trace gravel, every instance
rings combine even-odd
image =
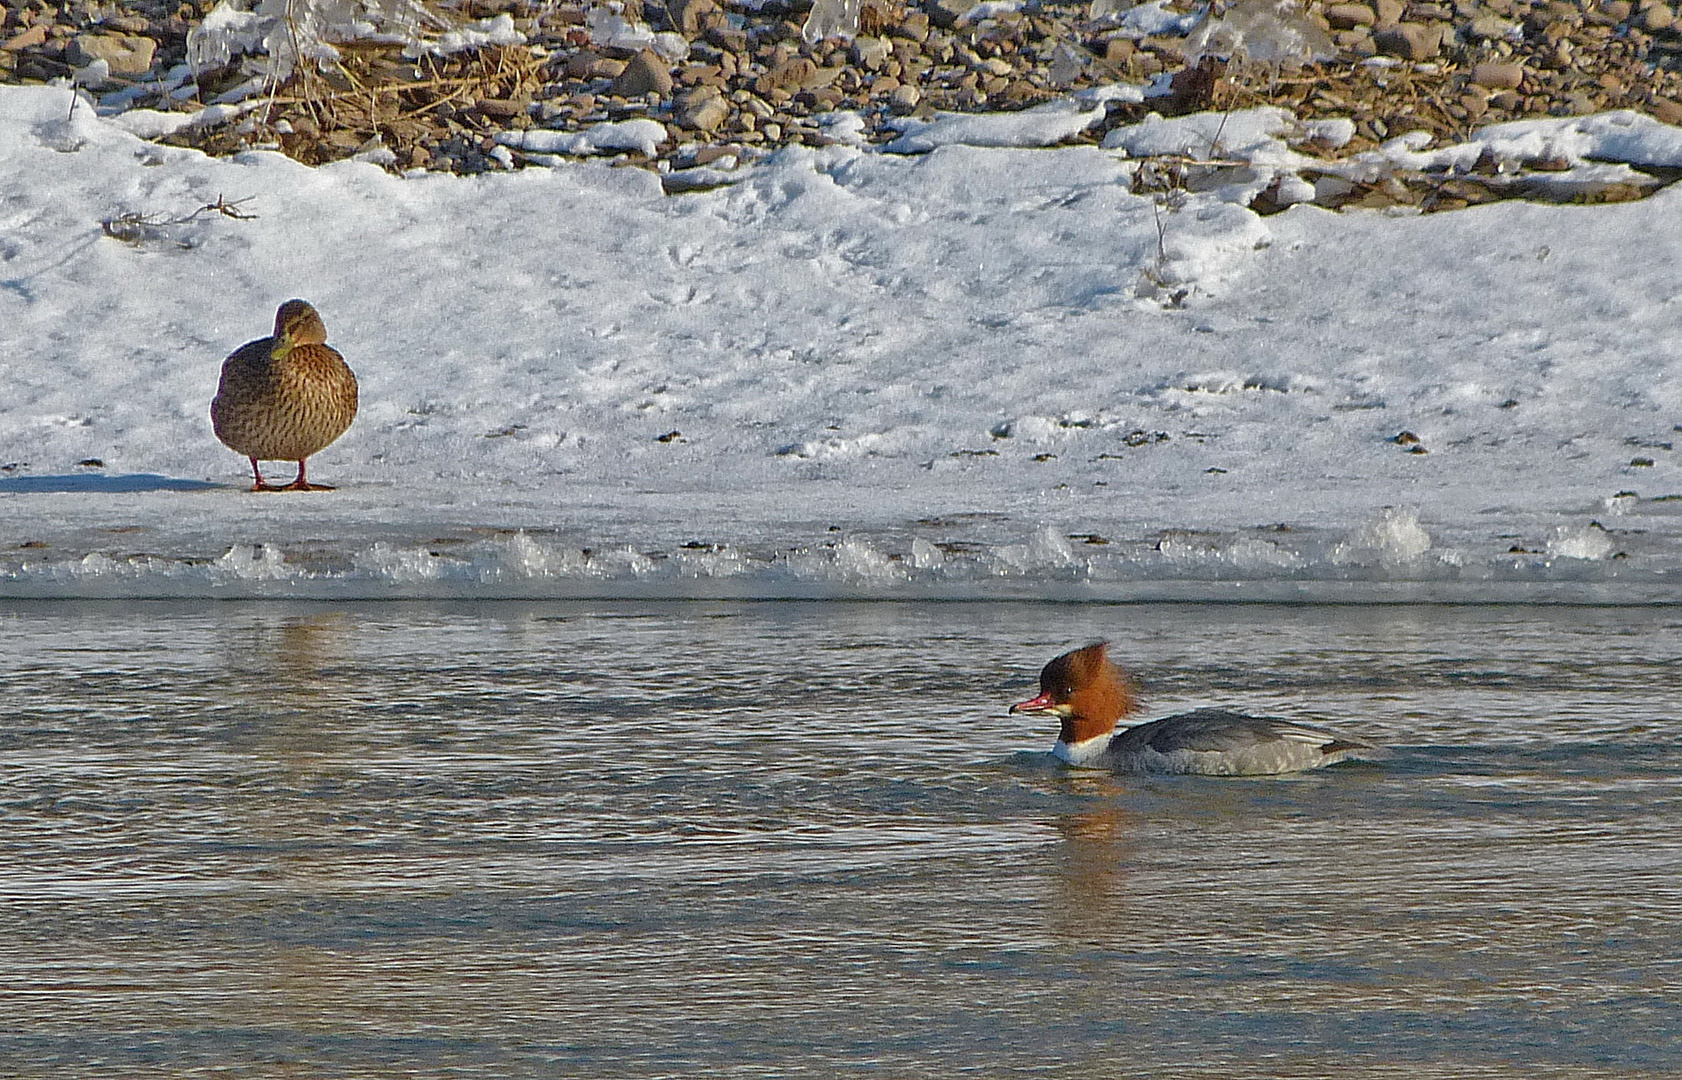
[[[633,119],[657,121],[667,133],[651,155],[603,150],[626,164],[657,168],[669,176],[696,167],[720,176],[719,162],[749,163],[784,145],[828,143],[823,114],[846,109],[864,116],[866,139],[889,142],[905,116],[1020,110],[1089,87],[1174,75],[1174,93],[1142,104],[1110,103],[1108,117],[1065,141],[1097,143],[1113,128],[1147,116],[1278,104],[1305,120],[1346,118],[1356,134],[1338,153],[1359,153],[1402,133],[1424,131],[1439,143],[1461,142],[1475,129],[1498,121],[1632,109],[1682,125],[1682,20],[1662,0],[1461,0],[1452,3],[1350,2],[1308,4],[1306,15],[1337,55],[1297,66],[1203,57],[1188,65],[1182,37],[1140,31],[1121,5],[1056,2],[975,6],[972,0],[866,1],[857,38],[806,43],[801,36],[810,0],[770,0],[752,9],[714,0],[633,0],[623,12],[674,38],[629,50],[592,45],[587,5],[526,0],[470,0],[449,9],[456,20],[509,15],[528,44],[484,48],[443,57],[405,59],[397,45],[346,44],[338,70],[303,69],[270,94],[264,110],[166,137],[217,154],[267,145],[312,165],[370,152],[394,170],[439,169],[468,173],[525,164],[523,152],[501,152],[496,136],[531,128],[577,133]],[[0,83],[40,83],[63,78],[95,58],[107,61],[111,74],[99,94],[144,85],[185,63],[187,36],[213,4],[146,0],[121,5],[0,0]],[[1427,184],[1327,196],[1329,206],[1389,199],[1430,210],[1537,193],[1505,176],[1498,185],[1470,181],[1449,195]],[[195,111],[252,79],[238,63],[201,73],[172,94],[141,93],[134,106]],[[1606,198],[1641,197],[1651,186],[1606,194]],[[689,55],[671,60],[673,41]]]

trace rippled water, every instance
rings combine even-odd
[[[0,611],[0,1074],[27,1076],[958,1076],[1672,1076],[1682,1069],[1682,778],[1675,709],[1682,615],[1669,609],[888,604],[14,604]],[[1154,712],[1209,702],[1331,722],[1394,747],[1392,760],[1281,780],[1115,777],[1053,766],[1046,724],[1003,715],[1051,654],[1101,636],[1145,678]]]

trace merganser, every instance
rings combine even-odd
[[[1269,775],[1289,773],[1332,764],[1378,749],[1371,744],[1315,727],[1272,718],[1256,717],[1219,709],[1199,709],[1115,731],[1118,722],[1139,709],[1131,680],[1107,656],[1108,642],[1101,642],[1057,656],[1041,670],[1039,696],[1011,706],[1010,714],[1053,715],[1060,719],[1060,733],[1052,754],[1067,764],[1126,772],[1220,775]]]

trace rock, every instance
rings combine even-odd
[[[889,97],[889,105],[893,112],[902,115],[911,113],[916,109],[921,99],[921,94],[917,87],[910,85],[902,85],[893,91]]]
[[[683,69],[678,78],[679,82],[686,86],[722,86],[726,80],[719,65],[697,64],[689,64]]]
[[[1441,46],[1442,28],[1439,24],[1400,23],[1395,26],[1378,32],[1374,35],[1375,44],[1381,52],[1411,61],[1422,61],[1431,59],[1437,56]]]
[[[1675,21],[1674,13],[1664,4],[1656,3],[1642,9],[1637,20],[1641,27],[1650,32],[1658,32],[1671,27]]]
[[[702,88],[684,95],[678,101],[675,116],[676,122],[683,127],[699,131],[710,132],[718,128],[731,113],[729,102],[711,88]]]
[[[827,111],[837,109],[845,96],[841,91],[833,87],[820,87],[816,89],[804,90],[795,99],[815,111]]]
[[[890,36],[921,44],[926,40],[929,34],[930,20],[928,15],[920,11],[909,11],[900,22],[889,29]]]
[[[488,98],[481,98],[476,100],[474,106],[475,110],[486,116],[502,119],[510,119],[523,113],[526,107],[523,102],[512,100]]]
[[[629,62],[614,83],[613,93],[627,97],[634,97],[646,94],[653,94],[664,97],[671,93],[673,82],[668,62],[653,50],[645,49]]]
[[[924,7],[928,20],[941,29],[950,30],[955,28],[957,21],[979,2],[979,0],[926,0]]]
[[[1491,105],[1507,111],[1513,111],[1519,109],[1523,103],[1523,97],[1515,90],[1508,89],[1500,91],[1491,95],[1489,100]]]
[[[1486,61],[1475,64],[1470,81],[1478,85],[1497,90],[1515,90],[1522,84],[1524,72],[1520,64]]]
[[[569,78],[580,80],[603,79],[617,79],[624,71],[627,65],[622,61],[602,56],[586,50],[576,53],[566,61],[565,72]]]
[[[811,59],[804,57],[793,57],[775,65],[755,81],[754,91],[763,96],[776,90],[791,94],[806,85],[808,80],[816,78],[818,68]]]
[[[1360,26],[1373,26],[1377,17],[1373,7],[1366,4],[1354,3],[1339,3],[1325,8],[1325,17],[1333,29],[1345,30]]]
[[[1375,26],[1388,27],[1396,25],[1401,19],[1406,7],[1404,0],[1374,0],[1375,16]]]
[[[717,26],[707,31],[706,40],[716,47],[732,53],[746,53],[749,48],[749,37],[745,30],[735,29],[725,26]]]
[[[887,40],[877,37],[862,36],[855,39],[851,48],[851,58],[853,63],[869,71],[877,71],[884,67],[892,54],[892,48]]]
[[[11,52],[15,52],[43,44],[47,40],[48,32],[46,23],[38,23],[15,35],[0,46],[0,50]]]
[[[1653,97],[1647,106],[1647,110],[1653,117],[1666,124],[1674,126],[1682,126],[1682,103],[1663,97]]]
[[[147,37],[128,35],[84,34],[75,38],[72,48],[71,62],[80,66],[102,59],[108,63],[111,73],[117,75],[140,75],[150,71],[156,49],[156,42]]]
[[[1124,64],[1136,54],[1138,49],[1135,43],[1127,38],[1118,37],[1109,39],[1105,44],[1104,62],[1114,65]]]
[[[1475,41],[1507,40],[1512,39],[1521,32],[1521,25],[1489,14],[1481,14],[1473,18],[1466,31],[1468,37]]]
[[[673,28],[691,40],[724,23],[724,15],[715,0],[667,0],[666,9]]]
[[[1632,4],[1626,0],[1606,0],[1599,8],[1601,14],[1605,16],[1614,24],[1626,22],[1634,9]]]
[[[847,69],[843,66],[814,67],[812,75],[800,84],[801,89],[813,90],[833,86]]]

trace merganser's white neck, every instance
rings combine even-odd
[[[1060,739],[1055,744],[1051,752],[1053,756],[1068,764],[1077,766],[1098,764],[1107,753],[1110,741],[1114,735],[1114,731],[1107,731],[1100,735],[1071,743]]]

